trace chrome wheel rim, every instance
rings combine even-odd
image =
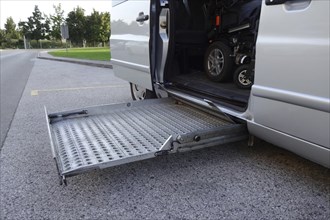
[[[214,49],[209,55],[207,64],[210,75],[215,76],[219,76],[222,72],[224,65],[224,56],[221,50],[217,49]]]
[[[241,82],[239,83],[245,86],[247,86],[251,84],[252,82],[248,73],[247,74],[247,70],[243,70],[239,73],[238,77],[238,81]]]
[[[135,99],[138,100],[144,100],[146,96],[146,89],[135,84],[133,84],[132,87],[132,91]]]

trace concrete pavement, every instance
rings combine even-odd
[[[1,99],[0,108],[1,127],[0,134],[0,151],[4,141],[19,102],[23,91],[35,61],[38,51],[34,50],[5,50],[1,51],[0,64],[1,64],[0,89],[0,95]]]
[[[59,186],[56,168],[51,153],[43,106],[47,106],[49,113],[88,106],[131,101],[128,83],[115,77],[111,69],[92,67],[46,60],[37,60],[34,66],[22,97],[0,156],[1,167],[0,192],[0,219],[7,219],[328,219],[330,212],[329,204],[330,184],[329,170],[286,151],[262,141],[257,141],[255,147],[247,148],[245,141],[192,152],[166,156],[89,173],[69,178],[67,187]]]

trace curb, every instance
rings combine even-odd
[[[40,59],[50,60],[64,62],[79,64],[84,65],[97,67],[106,68],[112,69],[113,68],[111,64],[106,64],[91,62],[83,60],[72,60],[59,58],[47,57],[40,56],[40,54],[39,53],[37,58]]]

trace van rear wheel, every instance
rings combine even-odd
[[[215,42],[209,46],[206,52],[204,59],[204,68],[207,75],[212,81],[220,82],[224,81],[229,78],[231,69],[232,69],[233,63],[233,58],[229,55],[231,55],[231,51],[230,47],[225,44],[221,42]]]
[[[140,100],[156,98],[156,96],[154,92],[140,86],[136,84],[130,83],[131,95],[133,100]]]

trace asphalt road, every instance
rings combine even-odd
[[[88,106],[131,101],[128,84],[114,76],[111,70],[74,64],[44,60],[37,60],[35,63],[2,150],[0,158],[1,165],[0,192],[0,219],[329,219],[330,213],[330,177],[328,169],[258,139],[254,147],[248,148],[245,142],[234,143],[186,153],[171,155],[92,172],[69,178],[67,187],[60,186],[54,161],[52,157],[43,108],[45,105],[51,113]]]
[[[20,50],[6,50],[4,51],[0,51],[0,63],[1,69],[0,82],[1,86],[0,95],[0,117],[1,121],[0,140],[0,151],[4,141],[20,99],[25,86],[33,66],[35,58],[36,58],[38,51],[28,50],[30,51]]]

